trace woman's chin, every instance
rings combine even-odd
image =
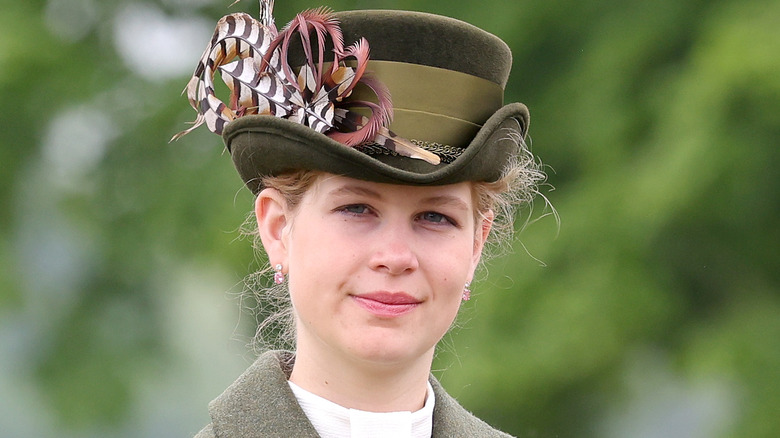
[[[386,338],[367,338],[356,344],[351,347],[350,352],[354,358],[362,362],[371,364],[381,367],[388,367],[402,365],[406,366],[412,361],[418,360],[425,355],[425,351],[433,349],[433,345],[427,347],[424,345],[412,345],[408,342],[398,342],[398,339],[390,339]]]

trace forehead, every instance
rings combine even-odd
[[[314,197],[331,197],[362,196],[379,200],[391,200],[395,202],[444,202],[451,201],[455,203],[459,202],[468,208],[472,208],[472,183],[468,182],[437,186],[423,186],[403,185],[380,183],[360,180],[347,177],[329,174],[325,174],[318,178],[307,195]]]

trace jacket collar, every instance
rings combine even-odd
[[[209,408],[214,433],[218,437],[257,437],[280,436],[308,438],[318,438],[319,436],[298,404],[294,395],[287,382],[293,360],[293,353],[284,351],[270,351],[263,354],[229,387],[218,397],[210,403]],[[488,433],[480,436],[506,436],[494,430],[460,406],[443,388],[432,375],[430,380],[435,396],[435,402],[433,418],[433,438],[467,436],[472,436],[467,431]]]
[[[284,364],[292,363],[292,354],[288,352],[272,351],[263,354],[229,387],[216,399],[210,403],[209,409],[213,424],[213,429],[217,437],[256,437],[283,436],[309,438],[318,438],[319,436],[298,404],[287,382],[288,376],[284,369],[292,369]]]

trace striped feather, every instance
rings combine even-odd
[[[347,146],[355,146],[371,142],[382,145],[402,155],[422,159],[435,164],[439,161],[437,156],[392,133],[387,129],[393,117],[391,95],[382,83],[366,74],[370,51],[368,42],[363,38],[346,48],[338,21],[329,9],[322,7],[301,12],[278,33],[272,17],[273,0],[260,0],[260,22],[243,13],[231,14],[221,18],[184,91],[190,104],[198,113],[191,127],[175,135],[172,140],[177,139],[205,123],[212,132],[220,134],[226,125],[235,118],[250,114],[263,114],[286,118],[325,134]],[[291,45],[300,42],[306,61],[295,74],[287,59]],[[362,82],[376,96],[376,101],[348,100],[355,87]],[[230,91],[227,105],[215,95],[214,77],[217,71]],[[333,51],[326,56],[326,40],[332,41]],[[355,67],[346,66],[348,60],[354,62]],[[368,115],[359,114],[355,109],[360,109]]]

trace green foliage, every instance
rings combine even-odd
[[[552,191],[545,192],[561,217],[560,231],[550,217],[530,224],[519,234],[514,253],[491,262],[462,313],[461,327],[452,334],[433,366],[453,395],[487,421],[517,436],[774,437],[779,433],[780,389],[780,182],[776,168],[780,167],[780,34],[776,30],[780,4],[771,0],[534,2],[522,1],[469,2],[362,0],[325,3],[337,10],[373,7],[421,10],[460,18],[498,34],[512,47],[515,59],[506,101],[524,101],[532,111],[532,148],[547,166]],[[0,142],[0,399],[0,429],[12,436],[187,436],[207,422],[206,406],[251,359],[230,337],[246,340],[254,331],[251,319],[240,319],[236,301],[243,277],[257,267],[249,242],[237,238],[252,204],[218,138],[202,128],[171,145],[166,142],[194,116],[181,93],[189,72],[151,77],[129,63],[117,31],[140,5],[163,18],[204,24],[202,48],[216,19],[231,10],[256,12],[257,4],[245,1],[227,10],[228,1],[66,2],[6,2],[0,21]],[[278,25],[318,2],[277,2]],[[61,11],[94,11],[74,21]]]

